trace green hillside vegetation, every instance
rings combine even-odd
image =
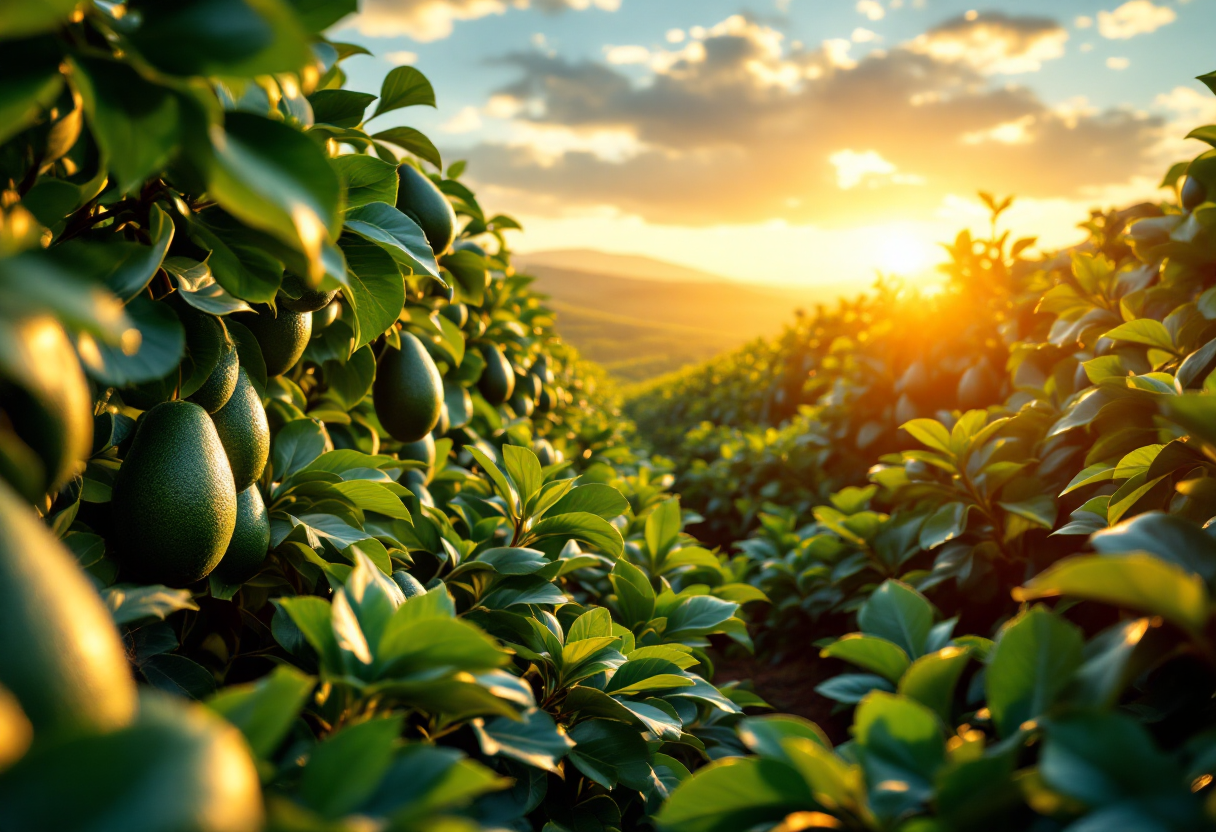
[[[1160,201],[1090,215],[1085,245],[1040,257],[1000,226],[1010,202],[986,196],[993,228],[982,240],[963,231],[948,248],[943,292],[924,298],[890,285],[804,313],[779,334],[641,388],[624,413],[610,381],[557,334],[554,310],[513,263],[514,219],[490,212],[419,131],[369,125],[382,115],[437,103],[428,79],[409,65],[391,70],[377,96],[346,90],[344,65],[367,51],[322,34],[355,9],[350,0],[220,0],[135,5],[50,0],[0,7],[0,616],[0,828],[6,832],[800,832],[1051,832],[1216,830],[1216,200],[1216,148],[1167,172]],[[757,669],[774,663],[801,673],[799,717],[773,712]],[[636,293],[620,317],[656,322]],[[671,317],[653,280],[650,308]],[[1216,147],[1216,125],[1190,135]]]
[[[558,314],[556,330],[586,358],[602,366],[621,383],[639,382],[706,361],[749,340],[779,330],[797,309],[810,309],[837,296],[846,287],[784,288],[740,283],[646,258],[619,258],[594,252],[575,251],[563,256],[540,254],[521,257],[521,268],[536,279],[534,289],[548,296]],[[590,271],[548,264],[550,256],[559,263],[581,265],[588,269],[619,269],[637,276],[625,276],[609,271]],[[848,288],[850,295],[861,287]]]

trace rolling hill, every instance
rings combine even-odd
[[[643,256],[610,254],[586,248],[515,255],[518,271],[536,277],[535,288],[551,297],[559,332],[587,358],[598,362],[622,382],[640,381],[701,362],[761,335],[775,335],[792,317],[796,308],[807,309],[862,286],[829,286],[810,288],[775,287],[737,282],[721,276]]]

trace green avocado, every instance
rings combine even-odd
[[[229,339],[225,339],[220,359],[216,366],[201,387],[187,398],[191,401],[197,403],[210,413],[214,413],[226,405],[237,385],[239,365],[239,357],[235,344]]]
[[[500,349],[495,344],[488,344],[481,350],[486,362],[486,366],[478,382],[478,387],[486,401],[496,407],[507,401],[513,393],[515,379],[512,367]]]
[[[241,367],[236,388],[227,404],[212,416],[216,429],[230,465],[235,488],[238,493],[247,489],[261,476],[268,458],[270,439],[267,417],[261,401],[245,370]]]
[[[237,494],[237,516],[235,528],[226,552],[213,574],[223,582],[232,585],[243,583],[255,575],[266,558],[270,542],[270,528],[268,515],[260,491],[255,484]]]
[[[439,310],[440,314],[452,322],[459,328],[463,328],[468,320],[468,307],[462,303],[450,303]]]
[[[396,439],[402,442],[415,442],[428,435],[439,420],[444,391],[442,378],[433,360],[420,341],[411,333],[401,332],[401,350],[388,345],[378,361],[373,388],[373,400],[377,416],[382,426]]]
[[[14,832],[34,832],[38,830],[119,830],[129,832],[256,832],[264,827],[263,801],[257,769],[246,741],[240,731],[206,707],[151,690],[140,696],[138,717],[132,725],[106,735],[85,737],[26,755],[0,780],[0,828]]]
[[[221,559],[231,539],[236,520],[237,502],[232,471],[214,422],[200,405],[175,400],[157,405],[140,419],[129,451],[118,472],[113,486],[111,508],[118,559],[135,575],[148,582],[181,587],[206,577]]]
[[[296,312],[309,313],[320,310],[327,306],[337,294],[337,290],[331,290],[327,291],[308,287],[296,276],[290,273],[285,273],[281,285],[281,289],[278,299],[278,305]]]
[[[436,256],[443,254],[451,245],[455,237],[456,219],[455,212],[446,197],[430,179],[409,164],[401,164],[399,168],[399,185],[396,207],[419,225]]]
[[[553,464],[558,460],[554,449],[551,443],[547,439],[541,438],[534,441],[532,449],[536,455],[541,465],[545,467]]]
[[[404,443],[398,451],[398,458],[404,460],[411,460],[425,463],[427,467],[423,472],[425,481],[429,481],[431,473],[436,461],[436,453],[434,437],[429,433],[420,440],[410,443]]]
[[[17,495],[0,482],[0,628],[5,646],[0,652],[0,683],[11,691],[32,724],[38,744],[78,735],[116,730],[131,722],[136,710],[136,688],[117,629],[92,583],[81,571],[74,557]]]
[[[536,410],[542,413],[546,413],[552,410],[555,397],[550,387],[542,387],[541,391],[536,400]]]
[[[317,332],[327,327],[342,316],[342,304],[336,299],[323,308],[312,313],[312,320],[311,324],[312,332]]]
[[[276,315],[268,306],[256,305],[256,313],[237,313],[233,317],[251,331],[259,344],[265,363],[268,377],[281,375],[295,365],[302,355],[311,336],[312,316],[308,313],[300,313],[287,308],[279,308]]]
[[[406,599],[426,594],[427,590],[414,576],[404,570],[397,570],[391,575],[394,581],[402,591]]]
[[[473,405],[471,397],[467,389],[453,381],[445,381],[444,392],[444,398],[449,419],[449,429],[462,427],[468,424],[472,416]]]
[[[19,320],[0,330],[0,355],[6,356],[5,368],[11,375],[8,380],[0,379],[0,425],[7,421],[16,437],[34,453],[23,460],[11,459],[0,451],[0,472],[32,502],[49,491],[57,491],[90,455],[93,438],[92,397],[74,348],[60,324],[51,316],[38,315]]]
[[[509,405],[517,417],[524,418],[530,417],[533,413],[534,409],[534,402],[522,390],[518,390],[508,400]]]

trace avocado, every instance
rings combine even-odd
[[[234,343],[226,336],[220,359],[216,366],[202,386],[187,398],[200,405],[209,413],[213,414],[226,405],[237,385],[239,365],[238,352]]]
[[[522,392],[534,401],[540,396],[542,385],[540,377],[530,372],[520,372],[516,371],[516,393]]]
[[[521,391],[517,391],[508,399],[508,404],[517,417],[523,418],[527,418],[532,415],[534,408],[533,400]]]
[[[413,442],[423,439],[438,423],[444,390],[442,378],[433,360],[420,341],[409,332],[400,332],[401,348],[386,347],[378,362],[373,387],[373,400],[378,420],[391,436],[402,442]]]
[[[445,391],[445,400],[441,406],[440,417],[436,425],[430,434],[433,439],[441,438],[446,435],[451,426],[450,417],[448,407],[446,400],[446,389]]]
[[[392,577],[399,587],[407,600],[420,595],[426,594],[427,590],[415,577],[405,570],[399,570],[392,573]]]
[[[232,470],[214,422],[198,404],[176,401],[163,403],[146,412],[139,421],[131,447],[120,468],[113,484],[111,507],[117,557],[132,573],[151,583],[182,587],[207,576],[221,559],[231,539],[236,520],[237,502]]]
[[[262,475],[268,456],[270,440],[267,416],[257,392],[253,387],[244,368],[240,368],[238,382],[235,390],[227,404],[212,416],[216,429],[230,465],[235,489],[238,493],[247,489]]]
[[[403,164],[398,167],[399,183],[396,207],[416,222],[422,229],[428,242],[436,256],[443,254],[451,245],[454,239],[456,227],[456,218],[454,210],[445,196],[427,176],[408,164]]]
[[[254,335],[261,349],[268,377],[281,375],[295,365],[302,355],[311,336],[312,318],[310,314],[297,312],[286,308],[279,308],[276,315],[268,306],[255,305],[256,313],[236,313],[233,317],[248,328]]]
[[[1184,181],[1180,194],[1182,207],[1187,210],[1192,210],[1196,207],[1204,202],[1206,198],[1206,189],[1202,182],[1192,176],[1187,176]]]
[[[341,317],[342,311],[342,306],[341,302],[335,299],[323,308],[312,313],[312,319],[311,326],[312,332],[316,332],[325,328]]]
[[[514,373],[510,364],[500,349],[495,344],[486,344],[481,351],[486,362],[486,366],[478,382],[478,387],[486,401],[493,406],[501,405],[510,398],[514,390]]]
[[[331,290],[327,291],[308,287],[295,275],[288,272],[284,274],[277,300],[278,305],[299,313],[309,313],[318,311],[330,304],[337,294],[337,290]]]
[[[259,488],[254,484],[237,494],[237,516],[234,531],[225,554],[213,574],[223,582],[230,585],[241,584],[256,574],[266,558],[270,542],[270,528],[268,514]]]
[[[542,466],[546,467],[555,463],[557,459],[553,446],[547,439],[541,438],[534,441],[532,448]]]
[[[546,413],[551,411],[553,407],[555,397],[550,387],[544,386],[536,400],[536,410],[542,413]]]
[[[11,832],[109,830],[136,832],[256,832],[264,827],[264,807],[257,769],[247,743],[239,730],[205,707],[153,690],[140,695],[138,718],[132,725],[107,735],[86,737],[27,755],[0,780],[0,827]]]
[[[410,443],[404,443],[398,451],[398,458],[404,460],[411,460],[425,463],[427,467],[423,472],[424,482],[429,480],[436,461],[436,452],[434,438],[429,433],[420,440]]]
[[[439,310],[440,314],[452,322],[459,328],[463,328],[468,320],[468,307],[462,303],[447,304]]]
[[[6,380],[0,379],[0,424],[6,416],[12,431],[36,455],[42,466],[42,471],[31,470],[28,464],[12,472],[14,483],[31,502],[49,491],[57,491],[90,455],[93,438],[93,414],[92,397],[74,348],[60,324],[50,315],[37,315],[18,320],[0,331],[0,353],[6,356],[5,369],[13,374]]]
[[[0,628],[5,646],[0,652],[0,683],[13,693],[32,726],[39,744],[82,734],[112,731],[129,723],[136,713],[136,688],[117,629],[94,586],[77,565],[76,559],[14,492],[0,482]]]
[[[543,384],[553,384],[555,379],[552,369],[549,366],[549,362],[547,356],[542,354],[535,361],[530,371],[533,374],[539,377]]]
[[[453,381],[445,381],[444,388],[444,399],[449,419],[449,429],[465,427],[471,419],[473,407],[471,397],[467,389]]]

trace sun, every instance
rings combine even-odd
[[[876,256],[877,268],[884,272],[904,277],[911,277],[925,271],[932,265],[936,251],[934,246],[905,229],[893,229],[883,235],[877,246]]]

